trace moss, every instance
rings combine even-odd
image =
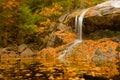
[[[116,51],[120,52],[120,47],[117,47]]]
[[[95,40],[93,39],[99,39],[104,37],[108,37],[108,38],[120,35],[120,31],[114,31],[107,29],[103,30],[98,30],[87,35],[88,34],[84,35],[89,37],[88,38]]]

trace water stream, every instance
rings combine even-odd
[[[66,58],[70,56],[72,52],[72,51],[77,45],[81,43],[83,39],[82,38],[82,33],[83,19],[84,17],[86,12],[90,9],[89,8],[85,10],[84,10],[80,16],[76,16],[75,19],[75,30],[77,33],[78,37],[79,38],[74,41],[73,42],[73,43],[62,52],[64,53],[59,56],[58,57],[59,60],[64,63],[66,62]],[[120,8],[120,0],[110,0],[112,1],[111,6],[115,7],[116,8]]]
[[[112,6],[116,8],[120,8],[120,0],[110,0],[112,1],[111,6]]]
[[[59,56],[58,55],[58,59],[60,60],[60,62],[66,63],[66,58],[70,56],[72,52],[72,51],[74,48],[75,47],[82,42],[83,38],[82,40],[82,29],[83,19],[85,15],[85,14],[89,9],[89,8],[85,10],[84,10],[80,16],[78,17],[77,15],[75,18],[75,29],[78,35],[78,39],[76,39],[68,48],[67,46],[67,50],[66,48],[63,52],[64,53]]]
[[[85,15],[85,14],[89,9],[90,8],[87,9],[84,11],[83,12],[78,19],[78,27],[77,25],[78,29],[78,32],[79,40],[82,41],[82,29],[83,19]]]

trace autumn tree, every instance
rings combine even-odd
[[[26,44],[32,43],[36,43],[38,46],[45,45],[43,46],[44,48],[48,39],[48,35],[50,34],[49,27],[52,22],[56,23],[57,19],[63,14],[69,11],[73,11],[75,9],[82,9],[91,6],[95,5],[105,0],[99,0],[101,1],[95,0],[0,0],[0,45],[3,46],[7,46],[10,44],[15,44],[28,43]]]

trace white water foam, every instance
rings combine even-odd
[[[112,1],[111,6],[112,6],[116,8],[120,8],[120,0],[110,0]]]
[[[111,6],[115,8],[120,8],[120,0],[108,0],[111,1]]]
[[[60,62],[66,63],[66,58],[70,56],[72,52],[72,51],[74,48],[75,47],[82,42],[82,27],[83,19],[85,14],[89,9],[89,8],[85,10],[79,17],[79,19],[77,15],[75,18],[75,26],[76,30],[78,33],[79,39],[77,39],[72,43],[74,44],[72,44],[68,47],[67,48],[67,49],[63,51],[63,55],[62,53],[59,57],[58,55],[58,60],[59,58]]]
[[[83,19],[85,15],[85,14],[89,9],[89,8],[85,10],[80,16],[78,21],[79,21],[78,25],[79,29],[78,35],[79,33],[78,37],[79,35],[79,40],[83,41],[82,40],[82,29]]]

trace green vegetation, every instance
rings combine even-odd
[[[89,34],[89,38],[92,39],[96,39],[94,40],[106,37],[108,38],[116,36],[119,36],[120,35],[120,31],[114,31],[106,29],[104,30],[98,30],[94,32]]]
[[[66,13],[71,12],[77,9],[82,9],[93,6],[106,0],[0,0],[0,80],[55,80],[97,80],[95,79],[104,80],[119,80],[120,72],[120,67],[119,56],[120,48],[119,44],[120,40],[119,37],[120,33],[119,31],[103,30],[99,30],[89,34],[86,40],[85,40],[80,44],[76,46],[72,52],[72,54],[67,57],[66,55],[64,60],[66,64],[62,63],[58,60],[58,56],[66,49],[71,45],[73,40],[77,38],[76,34],[72,33],[68,31],[64,31],[64,24],[63,23],[61,28],[61,25],[59,30],[57,26],[60,22],[58,24],[58,18],[62,15]],[[48,40],[54,43],[55,43],[54,47],[48,47],[49,45],[47,44]],[[102,54],[96,56],[96,52],[102,52]],[[23,42],[26,46],[22,46]],[[96,50],[100,49],[100,51]],[[31,53],[33,54],[35,55],[31,55]],[[52,26],[50,25],[53,24]],[[52,36],[50,35],[53,34]],[[51,42],[50,45],[52,44]],[[28,55],[30,54],[31,56]],[[24,56],[21,55],[26,55]],[[115,77],[116,79],[113,78]]]

